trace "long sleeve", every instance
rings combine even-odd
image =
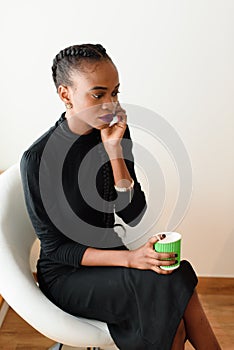
[[[21,175],[26,204],[29,215],[36,233],[41,243],[41,248],[44,254],[49,257],[49,259],[61,264],[74,266],[75,267],[79,267],[82,258],[87,246],[78,243],[70,239],[60,232],[51,221],[48,216],[42,202],[39,185],[39,176],[40,156],[35,151],[26,151],[22,157],[20,165]]]
[[[118,201],[116,201],[115,210],[116,214],[127,224],[130,226],[134,226],[138,224],[142,218],[147,208],[146,200],[144,193],[141,188],[141,186],[137,179],[135,172],[134,165],[134,159],[132,151],[133,144],[130,136],[130,132],[127,126],[122,142],[123,150],[123,154],[125,161],[126,165],[131,176],[134,181],[133,195],[128,192],[120,192],[116,193],[118,197]],[[122,209],[120,209],[120,205]]]
[[[95,129],[89,134],[76,137],[70,131],[63,115],[51,129],[34,142],[28,150],[24,152],[20,165],[22,182],[27,210],[33,226],[41,244],[41,255],[53,264],[66,265],[80,267],[82,258],[85,251],[91,245],[88,236],[92,238],[93,230],[95,230],[95,244],[100,245],[98,232],[105,235],[106,222],[102,207],[97,204],[97,209],[90,206],[80,191],[80,185],[88,193],[94,194],[89,185],[96,168],[101,165],[101,159],[96,146],[98,142],[100,131]],[[128,127],[123,138],[123,152],[127,167],[135,183],[132,198],[129,204],[129,193],[116,193],[115,212],[127,225],[134,226],[140,221],[146,209],[145,196],[137,179],[134,168],[134,160],[132,152],[132,143]],[[57,161],[61,161],[61,152],[65,149],[69,149],[63,164],[62,177],[62,188],[69,208],[80,221],[73,225],[76,237],[65,231],[67,227],[63,225],[67,219],[70,225],[68,214],[64,208],[63,198],[60,197],[61,193],[57,191],[60,178],[57,172]],[[46,185],[46,195],[50,197],[49,208],[43,205],[45,190],[40,194],[39,170],[42,163],[46,165],[42,175]],[[102,197],[104,186],[104,178],[101,171],[97,171],[96,184],[98,192]],[[50,157],[47,161],[42,157],[45,147],[50,141]],[[81,162],[89,154],[86,166]],[[55,216],[55,221],[51,219],[51,208]],[[114,212],[111,219],[114,226]],[[93,147],[95,151],[94,155],[90,151]],[[114,183],[110,178],[110,185]],[[81,182],[78,184],[78,175]],[[110,189],[115,191],[112,185]],[[119,206],[123,202],[127,204]]]

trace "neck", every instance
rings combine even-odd
[[[74,133],[79,135],[83,135],[91,133],[93,129],[91,126],[84,122],[80,120],[76,117],[73,114],[72,116],[70,111],[66,111],[65,116],[66,119],[70,130]]]

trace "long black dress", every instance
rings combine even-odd
[[[92,174],[96,171],[96,184],[97,192],[103,199],[107,187],[112,196],[109,200],[110,204],[115,207],[115,213],[128,225],[137,225],[146,210],[145,196],[135,175],[130,134],[128,127],[123,138],[129,141],[122,146],[128,169],[135,183],[132,199],[127,193],[115,194],[112,170],[100,139],[100,131],[94,129],[87,135],[78,136],[70,131],[64,113],[57,122],[24,153],[21,160],[21,172],[26,204],[32,223],[41,243],[40,257],[37,266],[39,285],[44,294],[59,307],[70,314],[95,319],[106,322],[112,337],[118,348],[122,350],[170,350],[174,336],[187,304],[197,283],[197,278],[190,264],[186,261],[182,261],[181,266],[170,275],[159,275],[152,271],[120,267],[85,267],[81,265],[81,259],[86,249],[91,245],[100,249],[127,249],[114,231],[114,212],[104,213],[107,201],[97,210],[98,201],[90,205],[80,187],[88,191],[93,180]],[[109,227],[108,235],[113,236],[106,245],[106,227]],[[86,163],[82,163],[88,153],[90,156]],[[83,171],[78,181],[78,174],[82,166]],[[74,216],[83,219],[76,222]],[[95,153],[89,152],[94,149]]]

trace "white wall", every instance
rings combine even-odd
[[[234,121],[234,40],[234,2],[230,0],[196,0],[132,1],[120,0],[113,2],[106,0],[94,1],[62,0],[38,1],[23,0],[19,1],[10,0],[1,5],[0,23],[1,47],[0,65],[1,89],[0,169],[5,169],[17,161],[20,155],[39,135],[56,121],[64,109],[56,94],[50,71],[52,60],[59,50],[74,43],[102,43],[106,48],[118,67],[121,81],[121,101],[140,105],[153,110],[165,118],[179,134],[185,145],[191,159],[193,171],[193,195],[189,210],[183,221],[176,229],[184,234],[183,255],[190,260],[199,275],[224,276],[234,276],[233,259],[234,235],[234,216],[232,212],[234,207],[234,139],[233,135]]]

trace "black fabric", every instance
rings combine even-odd
[[[71,144],[72,145],[67,154],[63,165],[62,176],[63,189],[70,205],[75,214],[82,218],[83,221],[91,223],[95,227],[105,227],[103,209],[101,206],[100,211],[95,210],[88,205],[81,194],[77,180],[77,176],[80,164],[90,149],[99,143],[100,137],[100,131],[95,129],[89,134],[80,136],[72,133],[69,128],[64,113],[59,120],[26,151],[24,153],[21,160],[21,174],[26,204],[28,212],[35,230],[41,242],[41,253],[39,262],[41,269],[52,280],[57,278],[57,272],[63,271],[64,266],[69,266],[80,267],[80,262],[84,253],[88,246],[69,238],[52,222],[45,209],[41,196],[39,178],[39,174],[41,162],[46,147],[51,140],[55,143],[52,147],[52,154],[49,159],[50,164],[46,164],[53,171],[64,148]],[[145,197],[135,175],[133,157],[131,147],[131,143],[123,150],[124,154],[128,160],[127,165],[130,173],[135,182],[133,200],[121,211],[116,210],[116,214],[120,216],[124,222],[128,223],[133,220],[135,225],[140,220],[146,209],[146,204]],[[100,155],[95,153],[85,169],[84,186],[88,192],[89,184],[89,174],[91,174],[97,163],[101,161]],[[66,220],[66,215],[62,203],[60,208],[60,200],[56,193],[50,193],[55,204],[56,202],[56,217],[62,222]],[[50,171],[44,170],[45,174],[42,174],[48,183],[48,191],[50,191],[50,187],[60,181],[59,175],[51,176]],[[100,172],[97,179],[98,192],[102,194],[103,188],[104,180]],[[129,194],[125,193],[121,193],[122,201],[129,202]],[[128,127],[123,138],[130,140],[130,135]],[[78,234],[82,237],[82,231],[85,226],[77,227]],[[117,239],[120,247],[123,244],[121,239]],[[114,215],[112,212],[113,221],[114,223]],[[113,181],[109,186],[113,186]],[[89,232],[84,232],[85,236]]]
[[[197,278],[190,264],[186,261],[182,261],[181,266],[169,275],[160,275],[150,271],[119,267],[83,267],[79,269],[70,267],[60,275],[56,281],[48,287],[48,283],[39,271],[39,283],[42,290],[52,302],[65,311],[73,315],[107,322],[110,333],[119,349],[124,350],[170,350],[178,326],[190,298],[197,283]]]
[[[85,222],[92,223],[93,226],[105,229],[106,223],[103,213],[103,207],[97,210],[88,205],[83,197],[77,182],[77,174],[84,158],[91,149],[98,144],[100,149],[100,131],[93,129],[91,133],[78,137],[69,130],[64,113],[56,124],[37,140],[33,144],[23,155],[21,162],[21,174],[27,209],[35,230],[40,240],[41,246],[40,258],[37,265],[39,285],[46,296],[63,310],[76,316],[80,316],[96,319],[107,322],[111,335],[120,350],[137,350],[152,349],[169,350],[175,333],[189,299],[197,283],[197,278],[190,264],[186,261],[182,262],[181,267],[168,276],[159,275],[153,272],[121,267],[85,267],[81,265],[82,257],[88,246],[68,237],[49,217],[43,203],[40,190],[39,176],[41,165],[45,165],[44,179],[48,182],[48,191],[62,179],[62,185],[67,200],[73,212]],[[123,141],[123,151],[127,167],[135,183],[134,187],[133,196],[130,203],[128,192],[117,195],[125,205],[124,209],[115,205],[115,213],[127,224],[132,226],[137,224],[145,213],[146,207],[145,197],[135,175],[130,134],[127,127]],[[48,144],[54,135],[61,141],[64,147],[71,144],[63,164],[61,179],[56,173],[51,176],[51,172],[55,169],[62,152],[61,147],[53,148],[49,163],[45,164],[43,156]],[[94,153],[93,157],[88,163],[83,179],[83,185],[88,192],[90,176],[94,170],[94,165],[103,160],[103,154],[108,162],[108,158],[103,148],[100,152]],[[63,221],[67,219],[58,195],[52,192],[54,196],[52,203],[56,203],[57,216]],[[97,191],[101,197],[104,192],[104,182],[102,170],[97,173]],[[119,245],[109,249],[127,250],[119,237]],[[114,191],[114,185],[113,178],[109,179],[110,190]],[[114,225],[114,214],[112,213],[110,222]],[[77,232],[82,231],[84,227],[77,227]],[[124,143],[125,138],[130,142]]]

